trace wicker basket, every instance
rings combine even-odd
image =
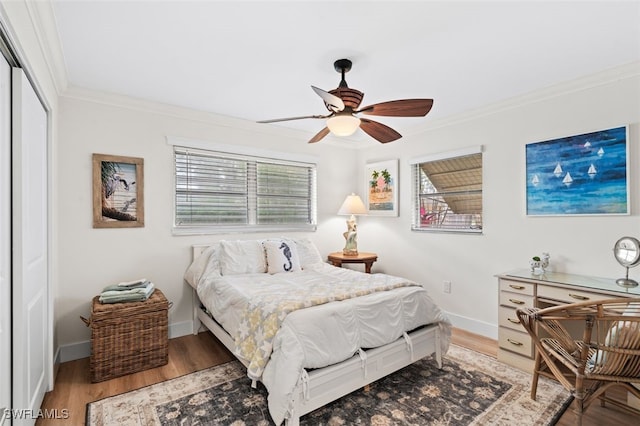
[[[150,298],[143,302],[135,302],[104,304],[100,303],[98,296],[94,297],[92,305],[91,315],[89,320],[82,318],[92,331],[90,365],[91,382],[98,382],[167,364],[168,360],[168,310],[169,304],[161,291],[156,289]]]

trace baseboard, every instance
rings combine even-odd
[[[88,340],[60,346],[57,350],[54,363],[61,363],[89,357],[91,353],[91,348],[90,341]],[[192,321],[184,321],[182,322],[170,324],[168,328],[168,335],[169,339],[175,338],[191,334],[193,328]]]
[[[486,323],[470,318],[446,312],[445,313],[450,319],[454,327],[458,328],[493,339],[497,340],[498,336],[498,329],[497,325]],[[58,364],[83,358],[89,357],[91,348],[89,340],[60,346],[57,350],[54,363]],[[187,335],[193,333],[193,321],[184,321],[182,322],[170,324],[168,332],[170,339]]]
[[[492,324],[480,321],[448,312],[445,313],[451,321],[454,327],[458,328],[480,335],[496,340],[498,339],[498,327],[496,324]]]

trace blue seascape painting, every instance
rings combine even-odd
[[[600,131],[529,144],[526,145],[527,205],[527,215],[584,215],[629,214],[627,163],[627,127],[623,126]]]

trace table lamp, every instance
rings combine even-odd
[[[343,235],[346,241],[345,246],[343,250],[343,254],[349,256],[358,256],[357,243],[357,225],[355,215],[366,215],[367,213],[365,205],[359,196],[353,193],[351,195],[347,196],[337,214],[340,215],[350,215],[350,217],[347,221],[347,231],[343,233]]]

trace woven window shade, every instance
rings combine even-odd
[[[474,232],[481,232],[482,228],[482,152],[416,163],[413,167],[413,174],[415,193],[415,206],[416,212],[413,223],[413,229],[431,229],[447,231]]]

